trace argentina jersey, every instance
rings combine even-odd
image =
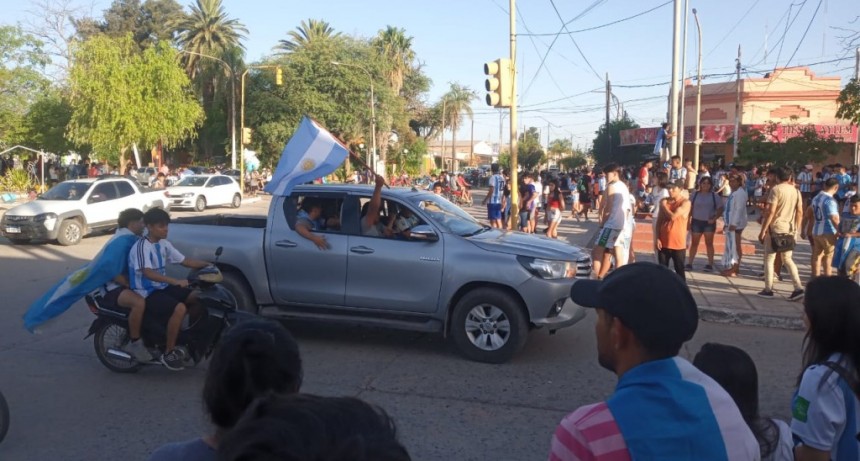
[[[167,283],[150,280],[144,274],[144,269],[151,269],[162,275],[166,275],[166,265],[181,263],[185,257],[171,245],[169,241],[164,240],[154,243],[146,239],[140,239],[131,249],[129,253],[129,278],[131,289],[141,296],[146,297],[153,292],[168,287]]]

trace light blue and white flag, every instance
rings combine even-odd
[[[51,288],[39,299],[33,303],[23,317],[25,328],[32,333],[39,326],[65,312],[76,302],[88,294],[127,270],[129,251],[139,237],[131,233],[122,233],[118,230],[118,235],[113,237],[93,260],[68,276]]]
[[[329,174],[336,170],[348,157],[349,151],[337,138],[309,117],[304,116],[299,127],[287,144],[282,154],[271,180],[264,189],[268,194],[284,196],[289,195],[295,186]]]

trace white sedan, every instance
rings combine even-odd
[[[241,204],[242,197],[238,182],[229,176],[223,175],[193,175],[184,178],[175,185],[168,188],[168,192],[171,208],[192,208],[198,211],[202,211],[208,206],[229,205],[237,209]]]

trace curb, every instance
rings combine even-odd
[[[717,308],[709,306],[699,306],[700,321],[701,320],[713,323],[730,324],[749,326],[781,329],[790,330],[804,330],[805,326],[801,318],[776,315],[772,315],[744,312],[738,312],[723,308]]]

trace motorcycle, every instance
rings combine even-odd
[[[10,421],[9,407],[2,393],[0,393],[0,442],[2,442],[8,432]]]
[[[193,270],[188,274],[189,287],[198,291],[198,301],[203,312],[200,318],[191,325],[183,327],[179,334],[176,347],[184,356],[184,366],[193,367],[211,354],[225,329],[241,321],[256,317],[252,314],[237,310],[237,299],[219,283],[224,279],[219,269],[214,264],[203,268]],[[166,325],[150,319],[145,315],[141,330],[141,339],[153,357],[152,361],[140,362],[123,350],[130,340],[128,332],[128,310],[120,307],[107,307],[100,293],[92,293],[85,298],[90,309],[96,316],[85,339],[93,337],[96,355],[102,364],[112,371],[120,373],[135,373],[144,365],[162,365],[158,358],[164,353],[166,338]],[[224,249],[220,246],[216,251],[215,264]]]

